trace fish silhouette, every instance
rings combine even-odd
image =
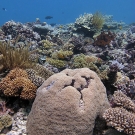
[[[46,16],[45,19],[52,19],[54,17],[50,16]]]

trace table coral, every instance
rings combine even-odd
[[[57,135],[55,134],[62,135],[92,135],[93,133],[93,129],[95,124],[95,120],[98,116],[100,117],[104,111],[105,109],[109,108],[109,104],[107,98],[106,91],[104,86],[100,80],[96,73],[87,68],[84,68],[80,69],[73,69],[75,70],[68,69],[64,70],[61,72],[53,75],[45,81],[42,85],[37,91],[36,95],[37,95],[32,107],[31,111],[28,117],[27,124],[27,131],[29,135]]]
[[[103,116],[104,117],[106,121],[108,126],[111,126],[118,130],[120,132],[124,132],[128,134],[129,135],[135,135],[135,105],[132,100],[120,91],[116,91],[114,94],[111,102],[114,108],[110,108],[106,110]]]
[[[28,76],[26,71],[19,68],[16,68],[12,70],[7,75],[5,78],[4,77],[0,83],[0,91],[1,89],[3,93],[7,96],[20,96],[20,98],[25,99],[31,99],[35,98],[36,92],[37,87],[28,79]]]

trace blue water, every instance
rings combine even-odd
[[[53,23],[64,24],[68,23],[75,22],[75,19],[79,17],[80,14],[89,13],[95,13],[96,11],[100,11],[101,13],[109,15],[113,15],[115,21],[123,21],[127,23],[128,24],[135,22],[135,0],[1,0],[0,5],[0,25],[3,25],[6,21],[13,20],[19,22],[25,23],[26,22],[32,22],[36,20],[36,18],[40,18],[41,22]],[[47,15],[53,16],[53,18],[49,20],[45,20],[45,16],[49,16]],[[5,8],[8,10],[6,11],[1,8]]]

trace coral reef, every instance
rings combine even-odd
[[[61,50],[58,51],[53,53],[52,56],[53,59],[68,60],[70,60],[71,56],[72,58],[73,52],[71,51],[65,51],[61,49]]]
[[[45,49],[49,49],[53,47],[51,46],[55,45],[51,42],[47,40],[42,40],[38,43],[42,44],[44,50]]]
[[[12,117],[10,115],[6,114],[5,115],[1,115],[0,118],[0,132],[5,128],[7,128],[11,126],[12,124]]]
[[[112,39],[113,41],[115,37],[115,35],[109,31],[107,32],[102,31],[104,32],[100,32],[102,33],[98,36],[97,37],[94,43],[94,45],[105,46],[105,45],[109,45]]]
[[[1,63],[2,66],[3,64],[3,69],[10,70],[17,67],[22,68],[29,68],[35,65],[34,64],[31,60],[30,62],[29,58],[30,54],[27,48],[11,48],[9,44],[0,42],[0,52],[2,55],[2,57],[0,61]]]
[[[5,78],[4,77],[0,83],[0,91],[1,89],[4,94],[4,95],[9,96],[18,97],[18,96],[23,99],[34,99],[36,94],[36,90],[37,88],[28,78],[27,72],[26,71],[19,68],[14,68],[16,69],[11,70],[7,75]]]
[[[50,76],[54,74],[54,73],[49,70],[45,67],[39,64],[36,64],[33,68],[36,72],[38,76],[39,76],[45,79],[45,80],[49,78]]]
[[[65,68],[66,66],[66,62],[62,60],[59,60],[50,58],[46,58],[46,61],[50,64],[58,68]]]
[[[82,68],[86,67],[96,72],[99,76],[101,80],[109,78],[107,76],[107,72],[108,71],[104,70],[103,71],[99,69],[100,65],[101,65],[102,61],[100,58],[93,56],[88,56],[83,54],[79,54],[79,55],[73,57],[73,61],[71,65],[72,68]]]
[[[32,82],[33,83],[38,87],[40,87],[43,83],[45,80],[45,79],[37,75],[38,74],[35,70],[31,69],[26,69],[26,71],[28,75],[28,77]]]
[[[99,12],[97,12],[93,14],[92,23],[94,27],[98,30],[102,29],[104,23],[104,19],[102,14]]]
[[[95,72],[92,71],[87,68],[84,68],[80,69],[73,69],[75,70],[68,69],[64,70],[60,73],[55,74],[53,75],[45,81],[41,87],[37,90],[37,95],[32,107],[31,111],[28,117],[27,126],[27,131],[29,135],[39,135],[50,134],[54,135],[59,134],[63,135],[67,134],[76,135],[92,135],[94,126],[94,123],[97,116],[101,117],[104,111],[104,110],[108,108],[109,104],[106,95],[106,91],[104,86]]]
[[[16,39],[18,36],[19,35],[20,39],[19,37],[19,41],[31,40],[32,41],[34,40],[39,41],[41,39],[38,33],[33,31],[32,28],[29,27],[21,23],[13,21],[9,21],[7,22],[2,26],[2,30],[7,37],[8,34],[7,40],[12,39],[10,38]]]
[[[112,99],[111,103],[114,108],[110,108],[106,110],[103,116],[107,122],[107,125],[110,126],[114,127],[116,129],[120,132],[124,132],[128,134],[129,135],[134,135],[135,133],[135,103],[134,105],[133,101],[120,91],[115,91],[115,92]]]

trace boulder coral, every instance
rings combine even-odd
[[[38,89],[36,95],[37,95],[34,102],[30,113],[28,117],[27,124],[27,129],[28,135],[92,135],[93,133],[93,129],[95,124],[95,120],[99,115],[99,118],[103,114],[105,109],[109,108],[109,104],[106,93],[106,90],[100,79],[95,72],[87,68],[82,68],[78,69],[70,70],[72,69],[66,69],[59,73],[53,75],[46,80]]]

